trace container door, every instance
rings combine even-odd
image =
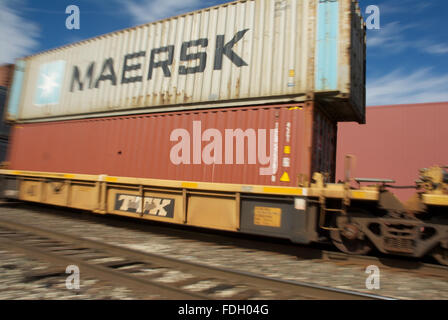
[[[317,108],[316,108],[314,112],[313,148],[312,172],[329,173],[329,181],[334,181],[335,179],[336,144],[337,124],[333,121]]]

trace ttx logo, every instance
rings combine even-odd
[[[144,197],[142,205],[142,197],[134,195],[122,194],[117,194],[115,200],[115,210],[135,213],[139,214],[159,216],[164,217],[173,218],[174,214],[174,199],[165,198],[149,197]]]

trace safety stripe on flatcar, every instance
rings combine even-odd
[[[30,177],[68,179],[90,181],[104,181],[108,182],[163,187],[207,190],[214,191],[236,192],[266,194],[304,196],[319,196],[323,189],[304,188],[294,187],[265,186],[255,185],[226,184],[222,183],[196,182],[170,180],[152,179],[141,178],[121,177],[102,175],[89,175],[83,174],[61,173],[38,172],[32,171],[6,170],[0,170],[0,174],[7,175],[14,175]],[[378,192],[370,190],[353,190],[350,198],[362,200],[377,200]],[[342,190],[340,197],[344,196]]]
[[[425,203],[427,205],[431,205],[448,206],[448,195],[441,195],[427,194],[423,194],[423,203]]]

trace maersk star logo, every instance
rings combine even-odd
[[[51,62],[49,63],[41,64],[37,84],[35,100],[35,105],[41,105],[56,104],[59,102],[63,78],[64,76],[65,66],[66,62],[62,60]]]

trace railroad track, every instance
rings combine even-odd
[[[395,256],[387,256],[380,253],[368,256],[362,255],[353,255],[330,249],[322,249],[328,247],[322,244],[318,244],[315,246],[294,244],[284,240],[275,238],[264,238],[257,236],[243,234],[227,233],[219,231],[212,231],[205,229],[200,230],[188,228],[181,226],[167,226],[152,222],[137,220],[133,220],[126,217],[120,217],[111,215],[107,216],[101,216],[90,214],[87,216],[81,217],[78,212],[74,212],[70,217],[103,223],[114,226],[126,227],[132,230],[137,230],[154,232],[184,239],[191,239],[203,242],[218,243],[225,245],[241,248],[245,248],[257,250],[261,248],[265,251],[269,251],[272,254],[273,258],[280,253],[295,256],[299,259],[311,259],[317,263],[332,263],[340,266],[357,265],[364,268],[369,265],[374,264],[382,269],[386,269],[393,272],[406,272],[448,280],[448,267],[434,263],[424,262],[414,258]],[[53,214],[60,215],[59,211]],[[68,212],[64,212],[66,217]]]
[[[77,265],[82,273],[129,288],[134,291],[156,294],[162,299],[283,299],[333,299],[337,300],[380,299],[388,299],[384,297],[351,291],[330,288],[292,281],[286,281],[270,278],[249,273],[223,269],[165,257],[160,255],[145,253],[92,240],[43,229],[5,219],[0,219],[0,245],[9,250],[18,251],[35,259],[51,263],[51,267],[42,270],[31,276],[42,277],[49,275],[62,274],[65,281],[65,268],[69,265]],[[178,274],[170,281],[166,281],[167,274]]]
[[[340,252],[331,251],[321,250],[322,258],[314,261],[330,262],[340,266],[351,265],[358,265],[362,266],[371,265],[375,265],[383,269],[394,272],[402,272],[413,273],[422,276],[428,276],[448,280],[448,267],[430,263],[424,263],[415,259],[405,258],[402,259],[398,258],[367,256],[351,255]]]

